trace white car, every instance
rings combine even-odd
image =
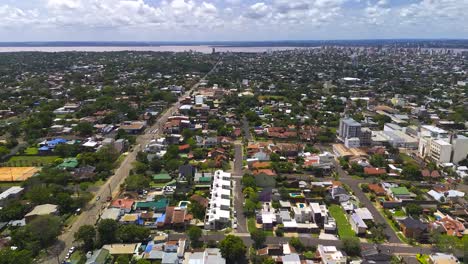
[[[237,224],[235,224],[237,223],[233,224],[233,229],[237,229]]]
[[[70,254],[72,254],[75,250],[76,249],[74,246],[70,248],[68,252]]]

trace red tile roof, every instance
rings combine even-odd
[[[384,189],[378,184],[368,184],[369,189],[373,192],[378,195],[385,195],[386,193]]]
[[[368,167],[364,168],[364,173],[367,175],[379,175],[386,174],[386,170],[382,168],[381,168]]]
[[[132,199],[117,199],[112,202],[111,207],[123,209],[131,209],[135,201]]]

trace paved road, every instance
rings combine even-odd
[[[132,167],[132,163],[136,160],[137,153],[155,137],[162,135],[162,128],[170,116],[178,110],[181,104],[178,101],[165,111],[156,121],[154,125],[146,130],[145,133],[137,137],[137,145],[131,150],[112,176],[99,189],[95,194],[96,197],[100,197],[99,201],[93,200],[86,207],[76,220],[71,227],[67,229],[59,236],[59,240],[53,248],[48,251],[61,253],[49,254],[49,258],[45,259],[42,263],[57,263],[58,259],[63,260],[68,250],[74,243],[74,233],[82,226],[87,224],[94,225],[97,221],[102,211],[107,205],[106,199],[110,194],[114,199],[120,191],[119,188],[129,174]],[[214,71],[220,62],[219,60],[210,71],[202,79],[187,90],[183,97],[190,95],[190,92],[198,88],[198,87],[206,77]],[[157,129],[157,133],[150,133],[156,129]]]
[[[409,255],[414,256],[419,253],[428,254],[434,251],[430,248],[418,247],[406,245],[396,244],[389,244],[382,244],[378,245],[379,249],[383,252],[391,254],[402,255]],[[316,246],[320,244],[327,246],[333,246],[340,247],[342,243],[340,240],[329,240],[310,237],[298,237],[306,246]],[[290,241],[290,237],[273,237],[269,236],[266,240],[265,244],[274,244],[285,243]],[[220,241],[227,235],[223,233],[215,234],[205,235],[201,238],[204,242],[213,241]],[[246,233],[247,234],[235,234],[243,240],[247,247],[250,247],[253,243],[252,239],[250,238],[250,234]],[[186,234],[173,234],[175,233],[169,235],[169,239],[173,239],[186,238]],[[369,243],[361,243],[361,245],[373,245],[375,244]]]
[[[244,138],[248,140],[248,141],[252,141],[253,139],[251,135],[250,130],[249,123],[246,117],[244,116],[242,120],[242,131],[243,129]]]
[[[389,225],[385,219],[380,213],[374,205],[359,187],[359,185],[361,182],[360,180],[354,179],[345,172],[335,160],[335,168],[340,177],[340,181],[348,185],[352,190],[354,194],[365,207],[369,209],[373,216],[375,221],[380,224],[386,225],[384,231],[390,243],[402,243],[394,231]]]
[[[237,213],[237,229],[234,231],[237,233],[248,233],[247,226],[247,221],[243,213],[243,208],[244,196],[243,198],[241,179],[243,175],[243,152],[242,143],[236,142],[234,145],[235,154],[234,161],[233,173],[234,185],[234,209]]]

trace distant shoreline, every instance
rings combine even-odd
[[[288,40],[266,41],[46,41],[4,42],[0,42],[0,47],[27,47],[31,48],[44,47],[155,47],[182,46],[186,47],[191,46],[195,47],[202,46],[217,47],[224,48],[228,47],[233,48],[260,47],[295,47],[300,48],[326,46],[365,47],[390,47],[413,48],[435,48],[458,49],[468,49],[468,39],[363,39],[361,40]]]
[[[280,51],[300,49],[311,49],[317,47],[295,47],[291,46],[289,47],[269,46],[261,47],[257,46],[251,47],[227,46],[190,45],[188,46],[18,46],[0,46],[0,53],[23,52],[102,52],[190,52],[190,51],[208,54],[213,52],[213,48],[216,52],[255,53],[260,53],[274,51]]]

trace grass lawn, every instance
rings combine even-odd
[[[84,254],[85,253],[83,253],[79,251],[75,251],[71,256],[70,258],[70,262],[73,264],[79,264],[84,263],[86,262],[86,258]]]
[[[254,217],[248,217],[247,219],[247,223],[248,231],[250,232],[256,229],[256,221]]]
[[[247,223],[248,231],[251,232],[257,229],[256,225],[256,221],[254,217],[248,217],[247,219]],[[264,232],[266,236],[274,236],[274,232],[271,230],[265,231],[264,229],[263,233]]]
[[[75,220],[76,220],[78,216],[73,213],[74,214],[72,214],[64,221],[64,225],[68,227],[72,225]]]
[[[423,264],[429,264],[429,256],[424,254],[423,255],[419,254],[417,254],[416,257],[419,262]]]
[[[14,186],[20,186],[21,184],[17,182],[0,182],[0,189],[1,187],[6,188],[8,188]]]
[[[404,164],[407,164],[412,163],[417,164],[417,163],[413,158],[406,154],[402,153],[399,154],[399,155],[401,159],[402,159]]]
[[[13,156],[5,163],[9,166],[41,166],[53,163],[60,156]]]
[[[38,153],[38,148],[36,147],[29,147],[23,152],[27,155],[37,155]]]
[[[396,210],[394,214],[392,214],[396,217],[405,217],[406,215],[406,213],[404,211],[400,210]]]
[[[340,206],[336,205],[333,205],[329,207],[330,215],[331,213],[332,217],[336,220],[338,230],[338,234],[340,238],[344,238],[355,237],[355,233],[352,229],[350,224],[347,219],[343,210]]]
[[[165,186],[166,186],[167,183],[160,183],[150,182],[150,187],[155,188],[161,188]]]

